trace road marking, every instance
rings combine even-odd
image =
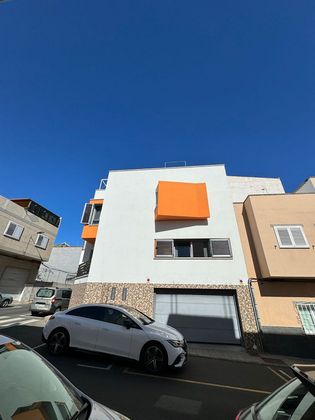
[[[20,321],[21,321],[25,318],[17,317],[19,318],[12,318],[4,320],[0,320],[0,324],[3,324],[8,322],[9,321],[11,322],[9,323]]]
[[[106,370],[109,371],[111,369],[112,365],[108,365],[107,367],[103,367],[88,365],[81,364],[77,364],[77,366],[96,369],[102,370]]]
[[[9,316],[0,316],[1,321],[3,319],[7,319],[11,317]]]
[[[20,326],[36,322],[38,320],[25,320],[25,318],[13,318],[15,319],[10,319],[10,323],[9,320],[1,321],[0,322],[0,330],[3,329],[9,328],[15,326]]]
[[[268,366],[267,365],[267,369],[268,369],[274,373],[274,374],[280,378],[285,382],[287,382],[288,379],[284,376],[283,376],[277,371]]]
[[[280,369],[279,370],[282,374],[283,375],[289,379],[292,379],[292,376],[291,376],[287,373]]]
[[[135,372],[128,369],[130,368],[126,368],[123,372],[124,373],[132,375],[144,376],[149,377],[156,379],[161,379],[178,382],[187,383],[206,386],[211,387],[222,388],[226,389],[237,390],[245,392],[249,392],[261,394],[269,395],[271,391],[265,391],[256,389],[239,387],[235,386],[225,385],[206,382],[178,378],[163,376],[159,376],[143,373]]]

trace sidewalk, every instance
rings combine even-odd
[[[282,355],[276,355],[267,353],[263,353],[255,355],[250,355],[242,346],[207,344],[203,344],[189,343],[188,346],[189,355],[193,356],[209,358],[220,360],[236,361],[246,363],[281,366],[286,365],[290,366],[295,363],[298,364],[315,364],[315,359],[304,359]]]

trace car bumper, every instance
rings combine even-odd
[[[168,344],[168,354],[169,366],[175,368],[180,368],[184,366],[187,363],[188,359],[188,354],[187,343],[186,340],[183,347],[174,347],[170,344]]]
[[[183,352],[179,354],[171,366],[174,368],[180,368],[186,365],[188,361],[188,356],[187,352],[183,351]]]

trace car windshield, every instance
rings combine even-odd
[[[279,390],[272,394],[256,406],[255,412],[257,420],[315,420],[315,397],[311,394],[307,388],[299,379],[295,379]]]
[[[47,298],[51,298],[54,295],[55,291],[54,289],[44,288],[42,288],[38,290],[36,294],[37,297]]]
[[[82,407],[83,402],[73,389],[50,367],[37,355],[19,343],[13,342],[4,344],[0,344],[0,415],[1,420],[40,418],[46,420],[50,419],[61,420],[69,420]]]
[[[154,322],[154,320],[149,317],[141,312],[134,308],[127,307],[123,307],[124,309],[130,313],[130,314],[144,325],[146,325],[150,324]]]

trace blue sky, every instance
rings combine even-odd
[[[12,0],[0,5],[0,89],[1,195],[8,197],[31,197],[64,218],[58,240],[80,245],[80,218],[83,205],[92,195],[100,180],[111,169],[163,166],[165,161],[184,160],[189,164],[225,163],[229,175],[281,177],[287,190],[291,191],[310,175],[314,175],[315,129],[314,119],[315,103],[314,69],[315,59],[315,1],[278,0],[252,1],[121,0],[117,1],[95,0]]]

